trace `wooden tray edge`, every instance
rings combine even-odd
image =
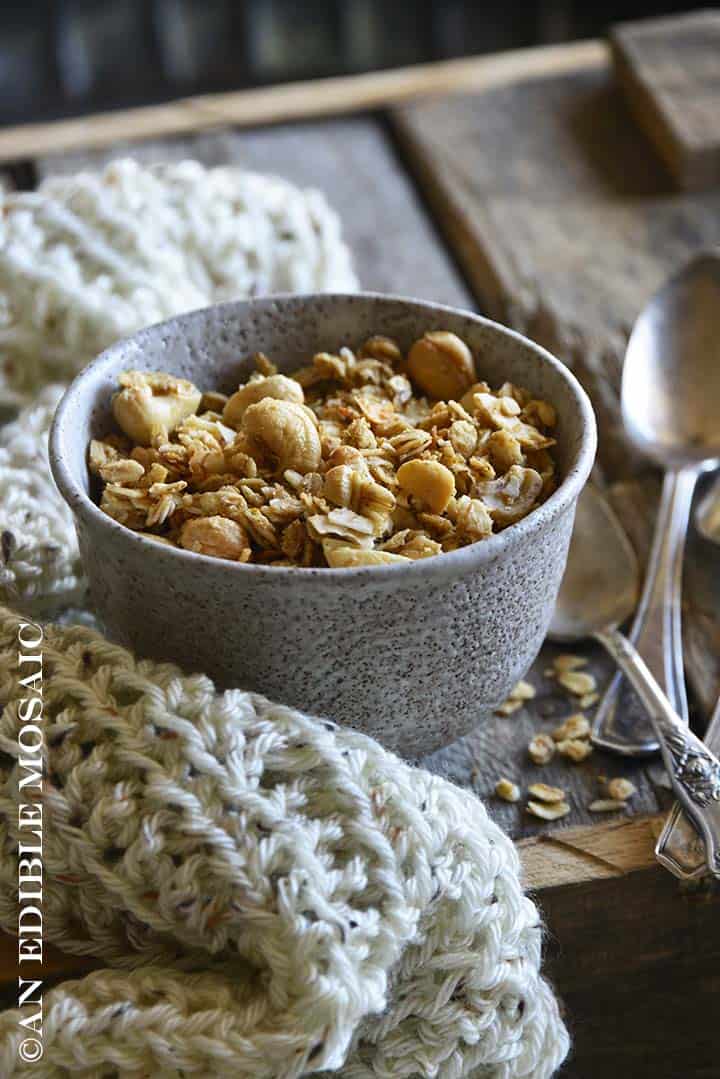
[[[138,140],[198,131],[221,125],[247,126],[376,109],[430,95],[479,90],[524,78],[551,76],[579,68],[604,66],[609,60],[606,45],[595,40],[564,45],[535,47],[479,57],[459,59],[376,72],[230,92],[190,97],[159,105],[101,113],[73,119],[21,125],[0,129],[0,161],[13,161],[63,151],[104,146],[117,141]]]

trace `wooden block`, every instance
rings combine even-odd
[[[720,11],[709,10],[681,16],[621,24],[611,30],[610,39],[616,72],[631,109],[681,188],[687,190],[701,190],[720,183]]]

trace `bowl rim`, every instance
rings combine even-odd
[[[364,291],[357,292],[297,293],[276,293],[246,300],[232,300],[189,311],[144,328],[108,347],[80,371],[68,386],[55,413],[49,434],[49,455],[52,474],[59,491],[75,516],[89,526],[119,538],[139,551],[144,547],[154,560],[166,561],[167,569],[186,567],[189,572],[207,566],[260,581],[285,577],[297,588],[302,581],[316,589],[320,583],[350,585],[359,579],[369,583],[370,579],[399,585],[413,575],[422,575],[425,579],[440,580],[460,576],[490,562],[524,543],[528,538],[564,512],[577,499],[590,474],[596,454],[597,438],[595,414],[586,392],[571,371],[550,352],[521,333],[474,312],[444,304],[392,294]],[[564,479],[547,500],[516,523],[482,541],[435,557],[400,563],[361,567],[309,568],[234,562],[162,544],[130,529],[105,514],[73,476],[64,451],[68,413],[79,390],[94,381],[117,361],[117,354],[131,342],[141,345],[144,338],[193,320],[211,310],[220,312],[280,305],[299,306],[320,300],[327,304],[337,301],[381,301],[404,304],[429,315],[458,315],[529,347],[544,364],[556,371],[567,386],[581,419],[582,434]]]

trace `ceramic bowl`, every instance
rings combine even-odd
[[[476,315],[428,303],[371,294],[325,295],[275,297],[225,304],[187,314],[142,331],[105,351],[74,380],[58,408],[51,434],[50,451],[54,480],[73,512],[93,605],[112,637],[142,655],[175,662],[187,670],[207,672],[221,687],[238,686],[356,727],[405,756],[413,759],[463,735],[505,697],[536,656],[549,624],[562,575],[578,496],[590,472],[596,448],[595,420],[588,398],[571,373],[546,351],[515,332]],[[263,350],[284,370],[291,370],[317,351],[358,345],[374,332],[393,336],[405,348],[426,330],[449,329],[464,338],[477,354],[478,377],[497,385],[509,379],[555,405],[558,415],[556,457],[562,482],[549,499],[522,521],[481,543],[411,564],[349,569],[298,569],[232,563],[157,544],[106,517],[90,497],[86,454],[89,440],[114,430],[109,404],[120,372],[128,368],[164,370],[192,380],[202,389],[233,391],[252,369],[251,355]]]

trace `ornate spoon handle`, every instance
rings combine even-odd
[[[675,793],[684,810],[693,821],[704,839],[708,870],[720,878],[720,762],[680,719],[634,646],[617,630],[598,631],[595,636],[606,648],[621,668],[642,700],[657,736],[665,764]]]
[[[665,824],[656,846],[656,856],[672,872],[682,879],[691,879],[704,875],[706,868],[703,843],[692,823],[684,813],[679,803],[675,803]],[[706,746],[713,753],[720,753],[720,698],[719,698],[704,737]]]

